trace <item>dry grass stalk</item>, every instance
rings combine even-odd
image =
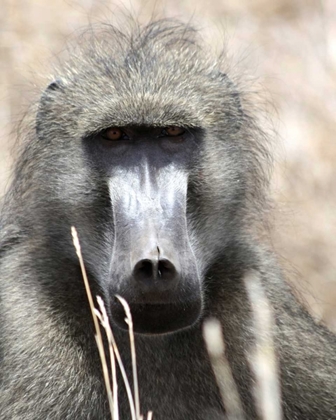
[[[120,353],[110,325],[103,300],[97,295],[97,300],[101,310],[101,313],[95,308],[95,313],[101,322],[105,330],[107,336],[110,352],[113,350],[116,359],[118,363],[119,367],[124,383],[129,402],[130,412],[131,410],[131,416],[132,420],[140,420],[136,415],[134,400],[132,392],[130,385],[123,362],[122,361]]]
[[[272,333],[274,329],[274,322],[271,308],[261,283],[258,273],[251,271],[245,276],[244,280],[248,296],[251,304],[255,330],[255,336],[256,342],[254,350],[250,358],[251,367],[254,373],[256,379],[255,396],[260,417],[263,420],[282,420],[281,397],[277,359],[275,351]]]
[[[108,341],[109,352],[110,356],[111,371],[112,377],[112,390],[114,409],[113,416],[113,420],[119,420],[118,392],[117,377],[116,371],[115,354],[112,343],[113,342],[112,331],[110,326],[109,321],[103,301],[100,296],[97,296],[97,301],[100,309],[100,313],[95,307],[95,314],[99,319],[101,324],[105,330]]]
[[[129,331],[130,343],[132,363],[133,380],[134,390],[133,388],[134,393],[135,407],[136,415],[137,419],[140,418],[140,403],[138,383],[137,368],[136,358],[135,345],[134,337],[133,324],[131,313],[129,306],[125,299],[118,295],[116,297],[122,305],[125,311],[126,317],[125,321],[128,325]]]
[[[95,308],[87,276],[76,229],[73,226],[71,229],[73,241],[80,264],[86,291],[96,332],[95,337],[102,365],[104,380],[108,396],[110,411],[112,420],[119,420],[118,397],[118,390],[115,358],[116,359],[125,385],[126,392],[128,397],[132,420],[143,420],[143,416],[140,413],[140,405],[136,358],[135,344],[132,318],[129,306],[125,299],[119,296],[116,296],[123,306],[126,317],[125,321],[128,325],[130,341],[134,390],[134,398],[132,392],[116,341],[114,337],[104,303],[100,296],[96,296],[100,311]],[[112,379],[112,390],[111,384],[104,346],[100,329],[99,322],[100,322],[105,331],[108,343],[110,359]],[[153,414],[150,410],[147,415],[147,420],[152,420]]]
[[[112,420],[114,411],[113,400],[108,368],[106,360],[103,341],[100,329],[98,320],[95,313],[95,309],[91,292],[83,259],[80,245],[76,228],[72,226],[71,231],[74,245],[79,261],[84,283],[90,307],[95,329],[96,333],[95,338],[97,345],[102,366],[104,380],[107,393],[109,406]]]
[[[203,334],[212,366],[220,391],[223,402],[226,412],[226,418],[229,420],[243,420],[245,417],[238,391],[232,373],[229,363],[225,355],[225,346],[223,338],[221,326],[219,321],[213,318],[205,320],[203,328]]]

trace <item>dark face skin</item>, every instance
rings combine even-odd
[[[196,322],[200,315],[202,305],[199,274],[197,264],[189,238],[187,222],[187,203],[188,173],[193,164],[199,143],[196,132],[182,127],[112,127],[92,137],[88,142],[89,152],[95,166],[106,179],[110,195],[113,218],[114,240],[106,289],[106,297],[113,320],[121,328],[127,328],[124,311],[115,297],[116,293],[125,298],[130,306],[133,318],[135,333],[159,334],[173,332],[190,326]]]

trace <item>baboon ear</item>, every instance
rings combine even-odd
[[[227,89],[229,97],[229,106],[227,110],[225,110],[225,114],[232,129],[234,133],[239,131],[243,123],[244,113],[243,111],[237,86],[232,81],[227,75],[226,73],[219,72],[219,77],[223,84],[224,83]]]
[[[56,80],[49,84],[42,94],[40,100],[38,107],[36,118],[36,131],[38,136],[41,136],[43,128],[44,122],[48,119],[48,115],[55,98],[59,92],[57,92],[64,88],[64,83],[60,79],[56,79]]]

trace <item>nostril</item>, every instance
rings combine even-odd
[[[154,273],[154,269],[152,261],[148,259],[144,259],[140,261],[135,265],[133,272],[134,277],[138,280],[149,280],[153,277]]]
[[[163,260],[159,260],[158,267],[158,273],[159,277],[165,280],[170,280],[174,279],[177,274],[177,272],[175,267],[169,260],[161,259]]]

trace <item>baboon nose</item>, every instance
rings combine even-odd
[[[176,283],[178,279],[178,272],[175,265],[168,259],[158,257],[160,258],[145,258],[138,261],[135,265],[133,271],[133,278],[144,291],[153,292],[158,292],[171,289]]]

